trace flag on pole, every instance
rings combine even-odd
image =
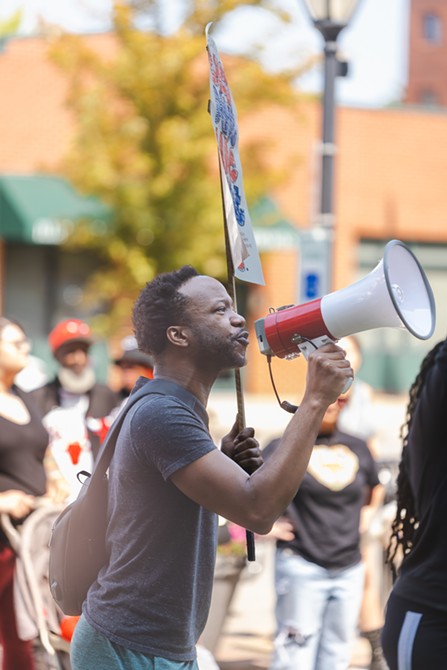
[[[206,28],[207,47],[210,70],[210,112],[218,146],[225,218],[234,270],[234,275],[241,280],[261,285],[265,285],[261,264],[243,188],[242,171],[238,149],[238,130],[236,109],[215,42],[209,35],[211,23]]]

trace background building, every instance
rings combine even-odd
[[[447,18],[443,0],[412,0],[409,45],[409,78],[405,104],[383,109],[338,108],[335,183],[336,230],[333,263],[333,288],[339,289],[367,275],[381,258],[386,244],[392,238],[402,239],[416,252],[434,289],[438,310],[438,325],[434,338],[444,337],[447,320],[447,309],[444,293],[447,277],[447,199],[443,177],[447,172],[447,116],[442,106],[447,60],[437,55],[447,49],[445,37]],[[34,353],[49,359],[45,336],[56,321],[68,314],[86,319],[102,310],[100,298],[87,314],[82,300],[84,284],[96,259],[65,252],[60,242],[80,217],[93,220],[102,235],[106,231],[108,211],[100,203],[75,192],[59,175],[59,167],[76,129],[65,103],[67,91],[63,76],[48,59],[46,39],[32,37],[7,40],[0,55],[0,87],[5,91],[0,108],[0,283],[1,310],[20,319],[35,342]],[[314,249],[318,261],[318,241],[311,227],[318,201],[321,106],[318,100],[304,98],[293,112],[276,107],[256,112],[240,128],[241,158],[244,163],[244,142],[260,137],[267,138],[269,148],[264,159],[273,163],[285,160],[291,168],[280,188],[266,188],[265,198],[254,206],[252,213],[267,286],[240,285],[241,300],[252,331],[249,365],[244,373],[247,391],[258,394],[272,394],[266,359],[257,352],[252,322],[268,313],[269,308],[300,302],[312,298],[303,278],[303,267]],[[362,376],[378,389],[396,393],[407,389],[430,342],[420,342],[406,332],[394,329],[379,329],[363,334],[364,360]],[[274,360],[274,371],[279,391],[293,402],[304,383],[306,364],[301,357],[293,362]],[[114,51],[111,35],[91,35],[84,38],[106,55]],[[413,106],[430,84],[436,93],[437,107]],[[97,351],[105,365],[106,351]]]
[[[408,58],[408,83],[405,98],[405,103],[422,105],[429,107],[437,106],[442,107],[447,107],[447,79],[446,74],[447,52],[447,4],[442,0],[411,0],[410,22]]]

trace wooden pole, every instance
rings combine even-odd
[[[219,157],[219,170],[222,204],[224,225],[228,283],[228,290],[233,302],[234,309],[237,311],[237,303],[236,284],[234,274],[234,267],[231,252],[231,248],[226,221],[225,202],[224,197],[222,179],[226,177],[222,173],[220,159]],[[236,391],[238,417],[239,431],[246,427],[245,418],[245,406],[242,385],[241,374],[241,370],[238,368],[234,370]],[[246,530],[246,536],[247,558],[250,561],[256,561],[255,550],[255,543],[253,531]]]

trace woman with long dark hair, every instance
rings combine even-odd
[[[397,483],[397,508],[388,549],[388,559],[396,574],[396,564],[400,563],[395,584],[388,602],[382,643],[386,659],[391,670],[445,670],[447,666],[447,431],[447,339],[438,343],[424,358],[417,376],[410,389],[406,420],[401,432],[403,446]]]
[[[21,326],[13,321],[0,316],[0,510],[10,514],[19,522],[30,512],[34,505],[35,497],[46,494],[46,478],[43,462],[48,442],[48,435],[43,426],[40,413],[29,400],[29,395],[14,384],[15,375],[27,366],[30,344]],[[17,629],[13,594],[16,557],[4,534],[0,529],[0,644],[2,648],[2,670],[34,670],[35,666],[31,641],[21,640]]]

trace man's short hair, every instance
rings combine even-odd
[[[147,353],[158,354],[163,351],[167,342],[166,333],[168,326],[186,323],[186,311],[190,299],[179,291],[180,287],[190,279],[200,274],[191,265],[186,265],[177,270],[161,274],[156,277],[142,289],[134,305],[132,319],[135,336],[140,350]]]

